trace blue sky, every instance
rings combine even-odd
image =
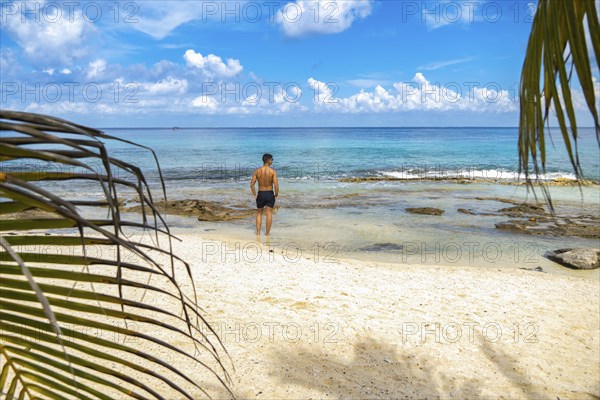
[[[518,125],[518,82],[536,2],[522,1],[372,1],[368,0],[240,1],[82,1],[60,2],[36,1],[2,1],[0,66],[2,86],[1,107],[62,116],[84,124],[103,127],[172,126],[512,126]],[[582,102],[582,124],[587,123]]]

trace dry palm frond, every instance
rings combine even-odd
[[[171,245],[172,235],[155,206],[146,180],[140,169],[125,161],[111,157],[103,141],[113,140],[127,141],[56,118],[22,112],[0,111],[0,160],[2,167],[0,174],[0,231],[4,232],[0,240],[0,392],[8,398],[133,398],[196,397],[199,392],[208,395],[198,376],[211,376],[227,390],[227,373],[209,336],[224,350],[218,337],[199,312],[189,265],[174,254]],[[117,193],[122,187],[135,194],[145,210],[141,222],[126,220],[120,213]],[[52,189],[51,182],[74,183],[73,191],[83,182],[94,184],[102,195],[93,199],[75,201]],[[185,292],[176,274],[176,265],[186,270],[192,293]],[[108,210],[106,218],[92,219],[83,215],[80,208]],[[127,229],[154,233],[150,244],[128,233]],[[31,209],[44,210],[45,216],[30,217],[19,213]],[[146,343],[145,350],[132,344],[132,338],[139,343]],[[164,360],[164,354],[171,354],[178,362]],[[166,238],[166,246],[158,245],[160,237]],[[192,365],[197,368],[185,369],[182,365]]]

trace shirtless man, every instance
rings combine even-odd
[[[256,235],[260,235],[263,211],[266,205],[266,236],[269,237],[272,223],[272,213],[276,197],[278,196],[279,186],[276,171],[270,167],[273,163],[273,156],[270,154],[264,154],[262,158],[264,165],[254,171],[250,185],[253,196],[256,198],[257,211],[256,220]],[[258,179],[259,190],[257,195],[255,189],[255,184]]]

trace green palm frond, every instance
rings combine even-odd
[[[5,398],[140,398],[194,398],[208,394],[202,383],[213,380],[231,395],[227,385],[229,378],[219,353],[227,354],[219,338],[203,317],[198,306],[190,266],[174,254],[171,248],[174,237],[156,207],[146,178],[138,167],[109,155],[105,142],[116,140],[136,146],[132,142],[63,120],[42,115],[0,110],[0,231],[4,234],[0,239],[0,391]],[[121,192],[134,196],[143,206],[141,221],[126,220],[121,213],[119,196]],[[77,199],[68,199],[83,184],[96,189]],[[43,215],[24,216],[27,210],[39,210]],[[159,176],[165,199],[164,183],[158,166]],[[64,189],[72,183],[72,192]]]
[[[596,93],[598,83],[593,81],[592,70],[598,68],[598,60],[600,56],[600,28],[595,0],[577,0],[573,1],[551,0],[539,0],[522,70],[520,92],[519,151],[519,169],[530,183],[532,172],[536,176],[546,171],[546,136],[549,132],[549,117],[554,113],[574,172],[578,180],[584,178],[578,155],[578,128],[571,88],[572,73],[576,72],[587,107],[593,118],[596,135],[600,146],[600,127],[597,104]],[[592,47],[588,48],[585,29],[589,29]],[[542,185],[546,199],[550,201],[549,194]]]

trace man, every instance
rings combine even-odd
[[[263,210],[266,206],[266,236],[269,237],[272,223],[272,213],[276,198],[278,196],[279,186],[276,171],[271,166],[273,163],[273,156],[270,154],[264,154],[262,158],[263,162],[263,166],[254,171],[250,184],[252,193],[256,200],[257,209],[256,222],[256,235],[260,236],[261,225],[262,221]],[[258,194],[256,194],[255,188],[255,184],[258,179]]]

